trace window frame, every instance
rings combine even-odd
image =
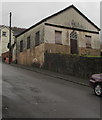
[[[30,49],[31,45],[31,39],[30,38],[32,37],[28,36],[27,39],[27,49]]]
[[[21,40],[20,43],[20,52],[23,52],[23,40]]]
[[[62,31],[55,30],[55,44],[63,45],[62,44]],[[59,43],[58,39],[56,39],[56,33],[60,33],[61,38],[60,36],[60,41]]]
[[[86,48],[90,48],[91,50],[92,46],[91,41],[92,40],[92,36],[89,35],[85,35],[86,44]],[[89,42],[87,38],[90,38],[90,40]]]
[[[40,31],[37,31],[35,34],[35,46],[41,45],[40,44]]]
[[[3,31],[2,30],[2,35],[3,37],[7,37],[7,32]],[[6,34],[3,34],[4,33]]]

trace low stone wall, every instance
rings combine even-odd
[[[79,77],[86,78],[90,77],[93,74],[98,73],[102,73],[102,57],[96,57],[98,58],[94,57],[96,58],[92,57],[87,57],[73,56],[69,55],[55,54],[46,53],[45,55],[45,59],[44,68],[52,71],[58,72],[63,74],[67,74]]]

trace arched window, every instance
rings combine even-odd
[[[72,33],[71,31],[70,38],[70,39],[77,40],[77,34],[74,30]]]

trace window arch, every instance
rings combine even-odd
[[[70,39],[77,40],[77,33],[74,31],[72,31],[70,35]]]

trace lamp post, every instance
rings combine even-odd
[[[12,15],[10,11],[10,20],[9,33],[9,65],[11,62],[11,17]]]

